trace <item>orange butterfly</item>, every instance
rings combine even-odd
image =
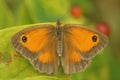
[[[27,28],[15,34],[12,38],[12,44],[15,49],[26,58],[29,60],[34,67],[34,68],[43,73],[47,73],[49,74],[58,72],[58,66],[60,65],[60,61],[61,61],[64,71],[64,73],[69,74],[70,74],[82,71],[83,70],[86,68],[90,61],[97,53],[99,51],[105,47],[108,41],[108,38],[103,34],[99,32],[95,31],[85,28],[78,24],[66,24],[63,26],[62,27],[59,21],[56,24],[56,28],[54,25],[48,24],[38,25]]]

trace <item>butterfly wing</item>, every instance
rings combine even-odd
[[[44,73],[48,73],[48,74],[57,72],[58,70],[58,58],[56,46],[57,39],[56,38],[54,35],[54,33],[55,27],[53,25],[49,25],[45,24],[46,25],[38,25],[28,28],[25,29],[17,33],[12,37],[12,41],[11,41],[13,46],[16,50],[17,51],[30,61],[35,68],[39,71]]]
[[[85,69],[89,62],[91,58],[97,54],[97,52],[98,52],[103,49],[106,45],[108,41],[107,37],[103,34],[99,32],[94,31],[83,27],[80,26],[82,25],[77,25],[67,24],[63,26],[63,31],[64,37],[63,35],[64,48],[62,61],[65,73],[69,73],[67,74],[78,72],[83,70],[84,69]],[[67,56],[68,55],[70,56]]]
[[[85,28],[80,25],[76,25],[68,24],[64,26],[64,33],[66,34],[65,37],[67,37],[75,48],[79,51],[81,56],[85,59],[91,59],[93,57],[100,51],[105,47],[108,42],[108,40],[107,36],[102,33],[95,31]]]

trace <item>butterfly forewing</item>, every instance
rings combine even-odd
[[[80,54],[84,59],[91,59],[93,57],[106,46],[108,42],[108,38],[103,34],[99,32],[86,28],[83,27],[83,26],[76,24],[71,25],[73,24],[67,24],[63,26],[64,30],[63,28],[64,33],[66,36],[70,41],[70,42]]]

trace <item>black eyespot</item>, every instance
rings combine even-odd
[[[95,42],[97,41],[97,36],[94,35],[92,38],[92,41]]]
[[[23,42],[26,42],[27,41],[27,37],[25,36],[23,36],[22,39]]]

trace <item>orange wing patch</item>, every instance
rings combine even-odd
[[[99,41],[99,37],[96,33],[89,31],[86,29],[75,27],[73,27],[68,30],[69,33],[69,30],[71,35],[68,35],[71,42],[82,52],[86,52],[90,50],[93,46],[97,45]],[[92,37],[95,36],[97,37],[97,41],[95,42],[92,41]]]
[[[49,28],[38,28],[40,29],[32,30],[30,31],[22,35],[21,35],[20,39],[20,43],[25,47],[32,52],[37,52],[47,44],[50,36],[49,32],[50,34],[51,29],[50,31]],[[22,41],[22,37],[25,36],[27,39],[27,41],[25,42]],[[48,35],[49,34],[49,37]],[[47,36],[47,37],[46,38],[46,36]]]
[[[78,52],[72,51],[69,55],[70,62],[80,62],[81,59],[80,54],[76,53]]]
[[[39,59],[39,61],[43,62],[41,63],[46,63],[54,61],[53,60],[53,56],[51,56],[52,52],[51,55],[49,51],[45,51],[47,52],[44,52],[40,55],[38,59]]]

